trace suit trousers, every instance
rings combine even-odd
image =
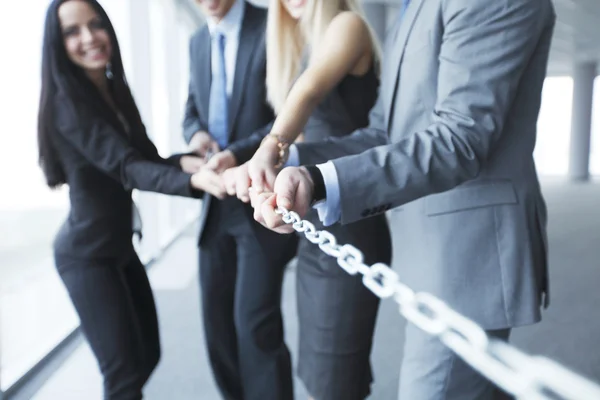
[[[472,368],[438,339],[416,327],[411,323],[407,323],[406,338],[400,375],[399,400],[503,400],[511,398],[498,389],[488,380]],[[486,331],[487,336],[502,340],[508,340],[510,333],[510,329]]]
[[[81,321],[81,329],[97,359],[104,383],[104,400],[142,400],[142,388],[157,365],[160,357],[160,346],[158,324],[155,303],[144,266],[133,250],[128,256],[121,259],[108,258],[102,259],[84,259],[61,255],[55,255],[55,260],[58,271]]]
[[[296,241],[295,235],[278,235],[272,232],[263,232],[257,237],[257,230],[265,230],[260,226],[252,226],[253,222],[242,206],[227,211],[228,221],[210,221],[210,227],[217,227],[204,232],[199,251],[201,296],[204,326],[209,359],[216,382],[225,400],[284,400],[293,399],[293,385],[290,353],[285,343],[281,307],[281,293],[283,276],[286,265],[295,253]]]

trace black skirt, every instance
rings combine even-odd
[[[379,303],[379,299],[363,285],[361,274],[351,276],[339,266],[336,259],[327,255],[302,236],[298,249],[297,272],[297,299],[299,319],[299,343],[298,374],[310,395],[319,400],[362,400],[368,396],[373,378],[370,363],[370,353]],[[339,244],[352,244],[364,253],[366,264],[381,262],[389,264],[391,259],[391,242],[386,217],[383,215],[345,226],[336,225],[325,229],[334,234]],[[323,229],[320,224],[315,223],[318,229]],[[316,218],[309,218],[314,222]]]

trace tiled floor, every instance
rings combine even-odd
[[[545,181],[544,188],[550,211],[549,233],[551,250],[550,259],[552,303],[540,324],[515,330],[512,341],[514,345],[530,353],[545,355],[600,383],[600,355],[597,350],[600,327],[597,306],[600,302],[600,214],[597,209],[600,202],[600,184],[578,185],[555,181]],[[161,329],[163,352],[162,362],[146,387],[146,398],[150,400],[174,399],[179,400],[219,400],[207,363],[200,318],[196,277],[194,232],[187,232],[152,269],[150,273],[157,300]],[[380,311],[372,358],[376,381],[371,400],[396,400],[398,381],[398,369],[402,355],[403,328],[404,323],[392,302],[384,301]],[[84,343],[43,387],[34,400],[101,400],[101,382],[93,357]],[[287,274],[285,282],[283,308],[286,318],[286,338],[294,358],[296,354],[297,328],[295,308],[294,271]],[[298,400],[306,398],[306,394],[297,380],[296,391]]]
[[[36,273],[26,279],[28,284],[2,290],[0,294],[0,333],[2,376],[3,385],[11,385],[25,372],[34,365],[58,343],[78,326],[79,321],[68,296],[53,265],[49,259],[44,262],[43,268],[39,268]]]

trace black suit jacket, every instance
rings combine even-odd
[[[273,110],[268,104],[266,98],[266,58],[265,35],[267,11],[246,2],[240,35],[232,94],[230,98],[229,117],[229,144],[227,148],[233,152],[239,164],[246,162],[253,155],[255,148],[242,143],[255,132],[265,130],[274,118]],[[208,116],[211,79],[211,39],[208,27],[206,24],[196,32],[190,42],[190,84],[183,125],[184,136],[188,144],[195,132],[202,130],[208,132]],[[208,223],[208,216],[216,212],[216,208],[242,206],[238,200],[230,198],[223,202],[206,194],[203,203],[203,208],[200,219],[200,240],[207,225],[219,219],[211,217]],[[252,208],[248,205],[243,205],[248,216],[252,219]]]
[[[107,119],[101,119],[83,110],[76,110],[72,101],[60,93],[54,101],[55,134],[52,141],[66,175],[71,205],[67,221],[63,225],[54,242],[55,253],[82,258],[97,257],[119,257],[133,250],[132,241],[132,207],[131,190],[136,189],[189,197],[200,197],[201,193],[192,189],[190,185],[190,175],[179,170],[179,155],[164,160],[159,154],[143,128],[126,130],[115,115]]]

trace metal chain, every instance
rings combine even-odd
[[[437,337],[466,362],[499,387],[519,399],[538,400],[555,400],[559,399],[580,400],[600,400],[600,386],[574,373],[552,360],[538,356],[529,356],[505,342],[487,336],[484,330],[471,320],[459,314],[433,295],[423,292],[416,292],[401,282],[397,273],[381,262],[370,266],[364,264],[362,252],[353,246],[338,244],[335,237],[327,231],[318,231],[312,223],[301,219],[297,213],[278,206],[277,212],[286,224],[291,224],[296,231],[304,234],[309,241],[318,245],[323,252],[337,259],[339,266],[352,275],[361,274],[365,286],[380,298],[393,298],[399,305],[399,311],[407,320],[426,332]]]

